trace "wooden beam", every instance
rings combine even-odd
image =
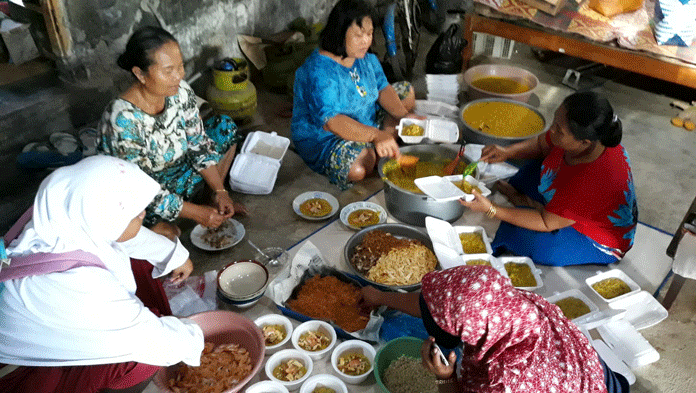
[[[72,41],[70,32],[68,28],[65,24],[65,17],[64,8],[62,0],[41,0],[41,9],[51,45],[54,55],[61,58],[66,58],[70,56],[72,52]]]
[[[604,44],[591,42],[585,39],[575,38],[565,34],[561,35],[553,31],[525,27],[503,21],[470,14],[465,20],[464,38],[468,40],[469,44],[463,54],[465,66],[471,57],[473,32],[479,32],[506,38],[532,46],[558,52],[614,67],[664,80],[696,89],[696,66],[682,65],[648,56],[635,51],[614,47]]]

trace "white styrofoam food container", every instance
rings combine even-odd
[[[429,176],[415,179],[414,183],[423,193],[439,202],[455,201],[461,199],[471,201],[476,197],[472,194],[467,194],[453,183],[462,181],[462,175],[441,176]],[[470,184],[479,188],[483,196],[487,196],[491,194],[491,190],[486,187],[484,183],[467,174],[464,179]]]
[[[597,327],[597,330],[605,343],[612,349],[614,353],[632,369],[636,369],[659,360],[660,355],[640,333],[626,320],[616,320]]]
[[[479,233],[483,240],[486,250],[486,254],[492,254],[492,248],[488,237],[484,228],[480,226],[453,226],[457,236],[456,239],[459,245],[459,249],[463,255],[469,255],[471,254],[466,254],[462,247],[460,237],[459,239],[459,234],[466,233]]]
[[[438,101],[424,100],[416,100],[415,113],[424,116],[442,117],[451,119],[455,120],[458,118],[459,110],[457,106]]]
[[[554,304],[559,301],[566,298],[572,297],[576,298],[580,300],[587,305],[591,312],[571,320],[573,322],[577,325],[581,325],[586,321],[590,320],[599,310],[598,306],[593,302],[584,294],[579,290],[575,288],[554,295],[547,298],[547,302]]]
[[[523,264],[527,264],[530,268],[533,275],[536,281],[537,285],[532,287],[517,287],[515,288],[531,291],[541,288],[543,285],[543,281],[541,277],[541,271],[535,267],[534,263],[529,257],[509,256],[499,257],[498,259],[502,265],[505,271],[504,265],[509,262]]]
[[[479,260],[479,259],[488,261],[492,264],[490,265],[499,272],[500,272],[503,277],[509,278],[506,271],[505,271],[504,267],[499,259],[490,254],[465,254],[460,256],[461,264],[466,266],[468,261],[475,260]]]
[[[614,269],[604,272],[599,272],[595,275],[588,278],[585,281],[592,291],[594,293],[601,299],[609,303],[624,299],[640,291],[642,289],[625,273],[618,269]],[[608,278],[618,278],[627,284],[631,290],[630,292],[611,299],[607,299],[600,295],[592,286],[594,284]]]
[[[622,309],[626,310],[625,319],[637,330],[644,329],[655,325],[668,317],[668,312],[651,294],[646,291],[640,291],[632,295],[615,301],[608,304],[611,309]]]
[[[235,158],[230,173],[230,187],[235,191],[250,194],[269,194],[273,189],[282,160],[290,144],[290,140],[275,133],[257,131],[249,133],[239,153]]]
[[[424,141],[447,143],[454,143],[459,140],[460,134],[459,128],[456,122],[443,118],[431,118],[423,120],[410,118],[402,118],[396,128],[400,137],[404,143],[413,144],[418,144]],[[405,127],[412,124],[424,127],[424,136],[406,136],[402,134]]]

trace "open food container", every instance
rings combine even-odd
[[[560,307],[562,311],[566,314],[566,310],[561,304],[556,304],[566,299],[574,298],[585,304],[589,310],[586,314],[578,316],[570,320],[577,325],[583,325],[587,321],[591,320],[599,311],[599,307],[578,289],[571,289],[560,293],[555,294],[547,298],[548,302],[555,304]]]
[[[492,249],[490,245],[490,240],[487,235],[484,228],[479,226],[460,226],[454,227],[449,222],[432,217],[426,217],[425,222],[426,229],[433,245],[433,249],[443,269],[445,269],[465,264],[469,260],[471,256],[491,260]],[[486,252],[465,254],[460,237],[460,233],[477,233],[481,235]],[[483,257],[488,254],[490,257]],[[492,262],[492,266],[497,268]]]
[[[498,259],[503,266],[504,271],[506,272],[508,277],[513,281],[513,285],[517,288],[529,291],[533,291],[542,287],[543,287],[543,282],[541,276],[541,271],[535,267],[534,263],[531,259],[527,257],[510,256],[508,257],[499,257]],[[514,279],[515,280],[514,276],[510,274],[507,267],[504,266],[509,263],[528,265],[536,285],[515,285]]]
[[[443,117],[453,119],[457,119],[459,114],[459,108],[455,105],[451,105],[440,101],[428,100],[416,100],[415,113],[424,116],[428,116]]]
[[[491,190],[486,187],[484,183],[469,175],[465,177],[461,175],[441,176],[429,176],[415,179],[414,182],[422,192],[440,202],[455,201],[461,199],[468,201],[472,201],[475,197],[473,193],[468,193],[456,185],[464,180],[470,185],[479,189],[483,196],[487,196],[491,194]]]
[[[256,131],[248,134],[239,154],[236,156],[230,171],[230,186],[232,190],[248,194],[269,194],[273,189],[282,160],[290,144],[290,139],[278,135],[274,132],[270,133],[260,131]]]
[[[605,272],[597,272],[597,274],[586,279],[585,282],[598,297],[608,303],[610,303],[624,299],[639,292],[641,289],[638,284],[634,281],[624,272],[618,269],[613,269]],[[626,284],[627,286],[626,293],[619,295],[620,296],[607,297],[605,291],[607,290],[612,291],[616,289],[616,285],[621,285],[620,283],[616,284],[612,284],[604,289],[597,290],[594,286],[596,284],[609,282],[604,280],[617,280],[617,279]]]
[[[458,141],[460,136],[459,128],[456,122],[442,118],[432,118],[424,120],[409,118],[402,118],[396,127],[399,136],[406,144],[435,143],[454,143]],[[420,135],[406,135],[416,126],[419,132],[422,128],[422,133],[414,133]]]

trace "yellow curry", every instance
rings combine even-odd
[[[518,94],[526,92],[530,90],[530,87],[516,80],[509,78],[492,76],[477,79],[471,82],[471,85],[481,90],[493,93],[504,94]]]
[[[472,104],[465,109],[462,115],[464,122],[474,129],[487,134],[500,137],[524,137],[533,135],[543,130],[545,125],[544,118],[534,111],[522,105],[508,102],[487,101]]]
[[[414,179],[430,176],[448,176],[444,171],[445,166],[452,161],[451,159],[432,161],[419,160],[415,165],[414,169],[405,170],[398,164],[397,160],[392,159],[384,163],[382,170],[385,177],[393,184],[405,190],[422,195],[422,191],[415,185]],[[462,159],[453,173],[462,173],[466,163]]]

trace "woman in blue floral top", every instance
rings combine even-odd
[[[320,48],[314,51],[297,71],[295,77],[292,128],[292,138],[297,152],[314,171],[327,175],[331,182],[345,189],[353,182],[361,180],[373,172],[378,157],[398,157],[400,153],[396,140],[396,126],[402,117],[418,117],[411,113],[415,105],[415,95],[412,87],[406,82],[390,85],[376,56],[368,52],[372,42],[373,30],[370,5],[361,0],[340,0],[333,9],[321,34]]]
[[[235,123],[227,116],[213,116],[204,125],[200,116],[194,92],[184,80],[183,59],[177,42],[171,34],[160,28],[144,27],[135,32],[129,40],[124,53],[118,58],[118,66],[133,73],[136,80],[124,93],[107,107],[99,124],[100,140],[99,148],[102,153],[119,157],[134,163],[161,184],[161,190],[146,210],[145,223],[154,231],[171,237],[180,235],[180,229],[172,222],[178,217],[192,219],[203,226],[215,228],[236,213],[246,214],[246,208],[232,200],[224,187],[224,181],[234,157],[239,137]],[[213,195],[209,205],[189,202],[204,186],[208,186]]]

